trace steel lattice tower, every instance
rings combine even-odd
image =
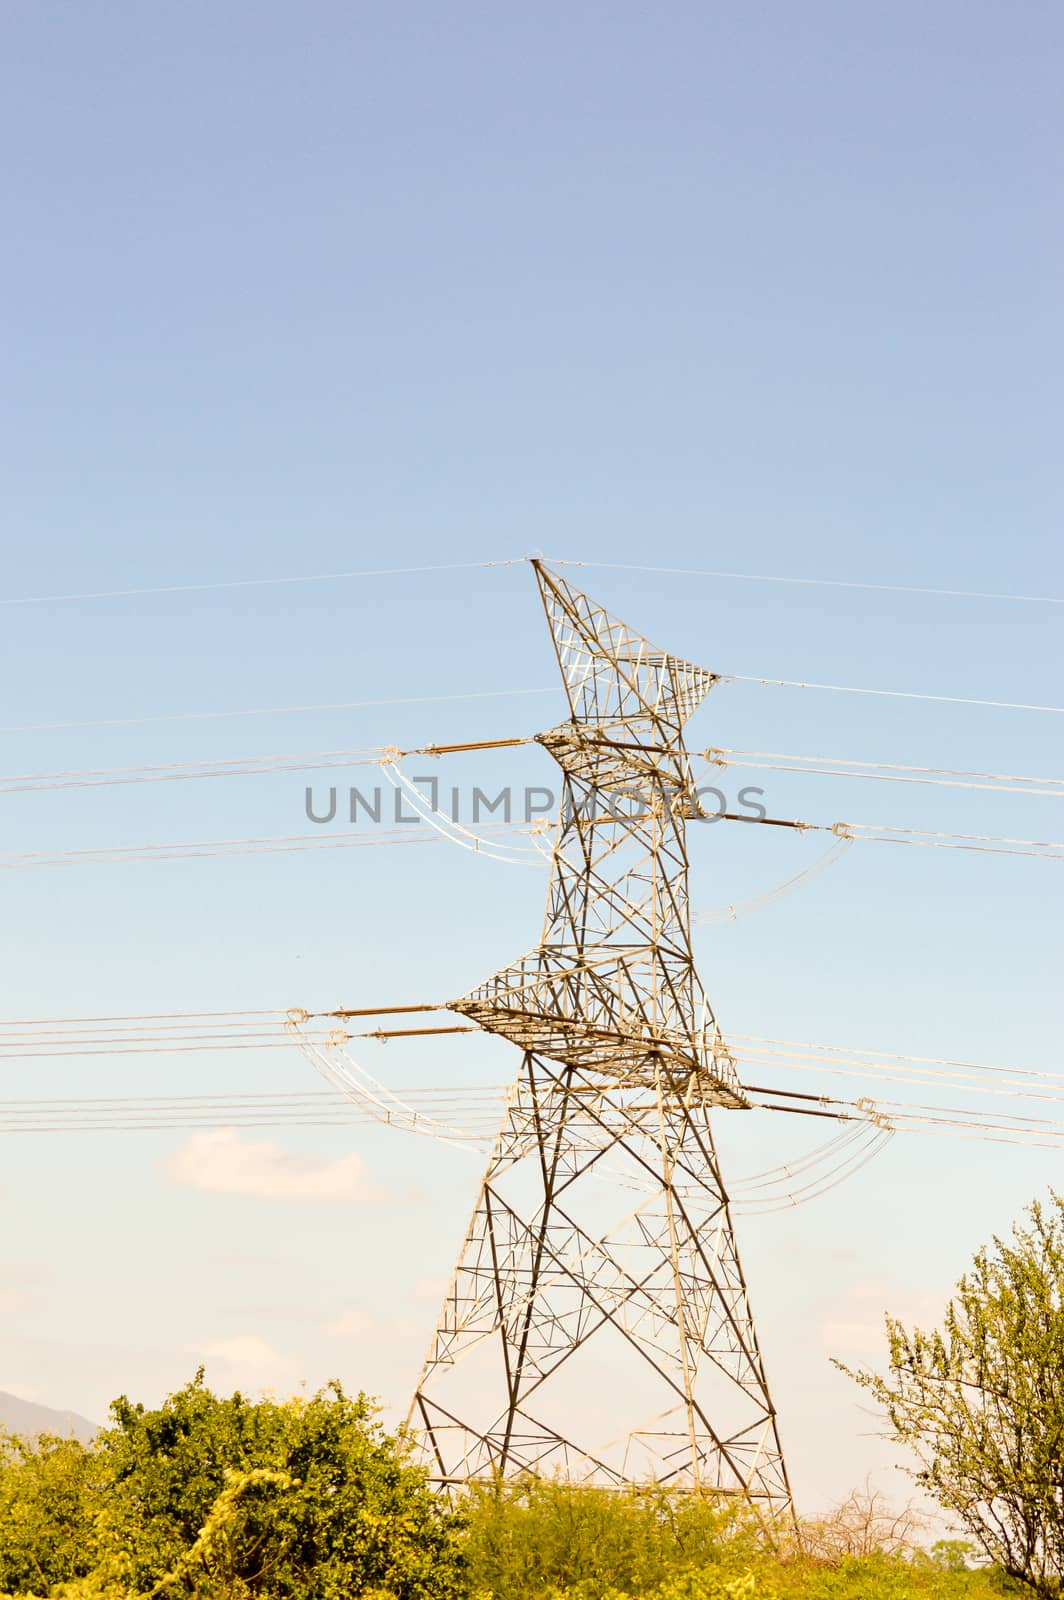
[[[449,1484],[532,1471],[614,1483],[637,1480],[741,1494],[772,1515],[791,1507],[788,1481],[710,1125],[711,1107],[745,1108],[747,1101],[694,969],[690,938],[685,821],[698,812],[682,728],[714,682],[713,674],[657,650],[538,562],[535,567],[570,706],[570,720],[538,738],[563,769],[562,802],[541,944],[451,1007],[521,1047],[523,1059],[409,1415],[437,1481]]]

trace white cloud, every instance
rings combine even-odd
[[[374,1332],[377,1326],[373,1318],[358,1309],[349,1309],[326,1322],[322,1328],[323,1335],[330,1338],[356,1338]]]
[[[333,1160],[289,1151],[270,1141],[243,1138],[233,1127],[199,1131],[167,1159],[167,1170],[178,1185],[203,1191],[282,1200],[336,1204],[377,1205],[389,1199],[387,1192],[369,1183],[362,1158],[355,1152]]]
[[[409,1320],[402,1318],[383,1322],[357,1308],[349,1308],[322,1324],[321,1332],[326,1338],[363,1340],[378,1345],[391,1345],[425,1335],[425,1330]]]
[[[225,1381],[242,1384],[248,1387],[261,1387],[272,1381],[293,1376],[298,1372],[298,1364],[275,1350],[267,1341],[254,1334],[242,1334],[218,1341],[188,1347],[190,1353],[222,1366]]]
[[[907,1326],[933,1327],[940,1322],[944,1307],[943,1297],[930,1291],[878,1281],[853,1283],[820,1326],[821,1343],[833,1354],[846,1361],[885,1358],[888,1349],[883,1318],[888,1314]]]

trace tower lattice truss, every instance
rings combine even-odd
[[[713,684],[713,674],[659,651],[539,563],[536,569],[572,716],[539,739],[562,768],[562,801],[541,943],[452,1006],[518,1046],[524,1055],[410,1413],[435,1480],[451,1484],[528,1472],[611,1483],[639,1480],[743,1495],[773,1514],[791,1505],[786,1470],[709,1121],[712,1107],[744,1108],[746,1098],[694,969],[690,938],[685,822],[697,810],[682,728]]]

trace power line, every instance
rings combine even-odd
[[[851,837],[859,841],[914,845],[920,847],[970,851],[1049,860],[1064,859],[1064,841],[1042,841],[1004,836],[984,836],[879,824],[842,822],[820,824],[797,820],[753,816],[723,812],[713,814],[714,820],[726,820],[748,825],[787,828],[801,832],[818,831],[831,833],[838,837]]]
[[[342,1092],[73,1097],[0,1101],[0,1131],[86,1131],[234,1126],[335,1125],[339,1122],[380,1122],[458,1142],[480,1140],[492,1131],[506,1092],[500,1085],[386,1090],[341,1050],[350,1070],[327,1075]],[[754,1102],[764,1108],[876,1126],[881,1131],[897,1127],[1057,1149],[1064,1140],[1064,1121],[1016,1113],[984,1112],[963,1107],[894,1100],[848,1100],[781,1087],[749,1084],[748,1093],[771,1096],[773,1103]],[[760,1060],[860,1077],[873,1074],[909,1083],[936,1080],[926,1073],[937,1066],[997,1075],[1030,1070],[868,1050],[862,1053],[882,1060],[861,1061],[853,1051],[846,1066],[842,1047],[804,1044],[735,1034],[733,1039],[748,1041],[736,1054],[745,1062]],[[748,1209],[777,1210],[823,1193],[864,1164],[881,1142],[874,1138],[866,1152],[849,1153],[829,1172],[780,1197],[770,1193],[762,1206],[750,1195]],[[774,1189],[842,1152],[837,1142],[794,1163],[739,1181],[738,1190]],[[313,1059],[328,1065],[321,1047],[332,1051],[346,1035],[300,1033],[296,1039]],[[975,1093],[1007,1094],[1010,1098],[1062,1099],[1059,1095],[1022,1093],[1032,1085],[1023,1082],[1002,1089],[976,1082]],[[51,1035],[68,1026],[139,1019],[52,1019],[45,1019]],[[966,1081],[949,1071],[937,1075],[964,1089]],[[242,1048],[240,1041],[226,1040],[220,1048]],[[803,1102],[801,1106],[776,1104],[780,1100]],[[281,1015],[249,1012],[234,1016]],[[925,1071],[905,1070],[904,1062]],[[0,1025],[7,1031],[24,1023]]]
[[[320,751],[100,769],[82,769],[0,776],[0,794],[242,776],[269,776],[293,772],[322,771],[380,764],[391,748],[382,746],[372,750],[360,749]],[[1012,774],[988,774],[819,757],[780,754],[777,760],[767,759],[775,753],[734,751],[723,747],[709,747],[701,754],[712,766],[789,772],[974,789],[998,793],[1050,796],[1064,794],[1064,779],[1028,779]],[[460,750],[510,747],[534,743],[529,737],[454,745],[431,745],[395,753],[396,759],[422,754],[437,757]]]
[[[1021,1069],[973,1067],[973,1073],[996,1073],[992,1080],[968,1074],[910,1065],[914,1058],[898,1058],[885,1064],[837,1054],[819,1054],[807,1051],[751,1046],[736,1053],[744,1066],[783,1066],[792,1071],[840,1076],[860,1080],[872,1078],[907,1085],[933,1085],[966,1094],[1015,1100],[1064,1103],[1064,1080],[1052,1074],[1032,1072],[1019,1081],[1005,1081],[1007,1075]]]
[[[262,1040],[190,1041],[163,1043],[125,1043],[90,1045],[83,1044],[76,1048],[53,1048],[0,1050],[0,1060],[21,1060],[68,1059],[85,1057],[137,1055],[161,1056],[166,1055],[241,1050],[291,1049],[293,1041],[282,1039],[260,1039]],[[310,1037],[325,1043],[331,1043],[327,1036],[314,1035]]]
[[[289,1047],[298,1043],[344,1097],[366,1107],[368,1119],[444,1137],[449,1142],[476,1137],[490,1124],[506,1092],[500,1085],[441,1087],[403,1091],[384,1088],[341,1048],[353,1039],[385,1037],[381,1028],[358,1033],[305,1028],[315,1017],[303,1009],[275,1009],[14,1019],[0,1024],[0,1059],[24,1062],[48,1058]],[[783,1065],[792,1070],[856,1078],[876,1077],[904,1084],[937,1084],[970,1095],[1056,1103],[1064,1102],[1064,1075],[979,1062],[734,1033],[728,1037],[734,1056],[747,1068],[756,1064]],[[304,1122],[319,1102],[306,1094],[73,1097],[60,1101],[0,1101],[0,1123],[22,1125],[53,1113],[71,1127],[119,1126],[108,1114],[122,1109],[125,1125],[160,1127],[182,1114],[182,1126],[217,1125],[239,1115],[243,1125],[283,1125],[261,1122],[262,1106],[284,1106]],[[747,1092],[803,1104],[771,1108],[860,1122],[886,1118],[889,1125],[1054,1148],[1064,1139],[1064,1123],[1040,1116],[907,1101],[850,1100],[783,1087],[746,1084]],[[435,1005],[346,1008],[315,1014],[320,1022],[439,1010]],[[787,1177],[798,1176],[806,1161],[787,1166]],[[752,1188],[775,1175],[755,1174]],[[330,1064],[335,1056],[347,1063],[338,1071]],[[318,1116],[314,1126],[329,1125]]]
[[[790,772],[829,776],[974,789],[990,792],[1046,796],[1064,796],[1064,779],[949,769],[772,752],[730,750],[722,747],[702,751],[703,758],[715,766]]]
[[[283,705],[225,710],[197,710],[148,716],[21,724],[0,727],[0,734],[15,734],[133,726],[190,721],[204,721],[303,714],[359,709],[549,695],[559,696],[561,692],[556,685],[540,688],[520,688],[457,692],[445,694],[404,696],[302,705]]]
[[[292,586],[361,579],[507,567],[526,563],[528,556],[492,560],[442,563],[379,569],[366,569],[262,578],[210,581],[2,598],[0,605],[15,606],[158,595]],[[813,587],[838,588],[947,597],[1045,604],[1064,604],[1062,597],[1004,592],[984,591],[788,575],[780,575],[551,558],[553,565],[589,569],[629,571],[674,576],[686,576]]]
[[[196,762],[153,764],[105,769],[85,769],[0,776],[0,793],[42,792],[49,790],[194,780],[198,779],[324,770],[379,764],[382,750],[351,749],[204,760]]]
[[[287,1009],[11,1019],[0,1023],[0,1056],[11,1060],[43,1059],[56,1054],[75,1056],[116,1053],[168,1053],[193,1047],[218,1050],[311,1042],[329,1048],[361,1038],[377,1039],[404,1034],[438,1033],[441,1028],[349,1031],[321,1026],[327,1022],[446,1010],[437,1005],[342,1008],[315,1014],[301,1008]],[[790,1069],[861,1078],[872,1076],[903,1083],[943,1083],[961,1091],[1020,1099],[1064,1101],[1064,1075],[1035,1069],[737,1033],[727,1036],[733,1055],[745,1065],[783,1063]],[[499,1097],[503,1089],[496,1087],[434,1088],[423,1092],[445,1097]],[[794,1098],[825,1104],[829,1097],[778,1089]],[[750,1086],[752,1093],[768,1092],[760,1086]]]
[[[854,1061],[868,1056],[878,1062],[910,1062],[918,1067],[941,1067],[1013,1077],[1053,1078],[1064,1084],[1064,1075],[1053,1072],[1038,1072],[1032,1067],[1004,1067],[994,1062],[978,1061],[964,1061],[953,1056],[914,1056],[894,1050],[869,1050],[852,1045],[827,1045],[798,1038],[772,1038],[762,1034],[741,1034],[730,1029],[728,1033],[729,1040],[738,1040],[745,1046],[770,1046],[779,1050],[792,1050],[805,1054],[813,1053],[816,1058],[838,1056]]]
[[[32,596],[0,598],[0,606],[32,605],[130,597],[316,584],[326,582],[506,567],[523,564],[527,557],[496,560],[443,563],[381,569],[367,569],[281,577],[215,581],[82,592],[57,593]]]
[[[265,1107],[311,1108],[331,1105],[344,1110],[352,1105],[350,1098],[337,1091],[322,1090],[296,1092],[162,1095],[63,1097],[0,1100],[0,1116],[26,1116],[53,1111],[60,1115],[108,1113],[118,1110],[138,1112],[172,1110],[176,1113],[199,1110],[214,1115]],[[410,1100],[430,1106],[497,1106],[505,1096],[505,1090],[475,1091],[469,1089],[409,1088],[400,1092]]]
[[[1064,1094],[1043,1088],[1043,1084],[1062,1086],[1061,1075],[1016,1068],[922,1056],[901,1056],[873,1050],[853,1052],[834,1046],[800,1044],[796,1041],[758,1040],[753,1036],[732,1035],[735,1040],[748,1039],[736,1052],[744,1065],[763,1064],[784,1066],[787,1070],[859,1079],[878,1078],[912,1087],[923,1083],[967,1095],[1061,1104]],[[843,1117],[884,1116],[891,1125],[918,1131],[936,1131],[1009,1143],[1035,1143],[1042,1148],[1058,1148],[1064,1140],[1064,1120],[969,1106],[945,1105],[896,1100],[841,1100],[835,1097],[747,1083],[748,1092],[838,1108]]]
[[[768,890],[739,901],[691,913],[692,927],[724,923],[738,920],[795,891],[838,861],[856,842],[851,836],[837,838],[820,857],[795,874]]]
[[[951,1108],[930,1108],[925,1112],[903,1109],[880,1111],[882,1105],[892,1106],[900,1103],[864,1101],[846,1102],[825,1098],[817,1108],[755,1102],[756,1108],[782,1113],[846,1121],[861,1120],[880,1120],[900,1130],[1031,1148],[1058,1150],[1064,1146],[1064,1125],[1049,1125],[1044,1128],[1033,1127],[1029,1130],[1009,1122],[982,1120],[968,1112],[957,1116],[929,1114],[938,1111],[947,1112]],[[787,1097],[788,1090],[762,1088],[756,1091]],[[849,1106],[854,1110],[830,1111],[826,1105]]]
[[[326,1023],[370,1020],[395,1016],[430,1015],[450,1011],[445,1003],[421,1003],[337,1008],[311,1012],[300,1006],[178,1012],[32,1017],[0,1019],[0,1048],[31,1039],[47,1043],[128,1043],[131,1039],[181,1043],[185,1038],[231,1040],[269,1036],[291,1043],[293,1027],[306,1039],[308,1023],[319,1025],[309,1036],[338,1042],[381,1036],[381,1029],[354,1032],[324,1027]],[[1044,1072],[1032,1068],[820,1042],[756,1035],[729,1029],[726,1042],[743,1061],[781,1059],[800,1064],[839,1063],[865,1067],[874,1072],[919,1072],[954,1078],[976,1074],[985,1079],[1018,1079],[1015,1089],[1038,1088],[1044,1083],[1064,1085],[1064,1073]],[[491,1093],[502,1092],[501,1086],[491,1085]]]
[[[104,847],[70,850],[26,852],[0,857],[0,871],[97,864],[106,865],[145,861],[182,860],[242,855],[295,853],[319,850],[436,843],[441,836],[437,831],[421,831],[412,826],[396,829],[378,829],[335,835],[297,835],[252,837],[221,840],[177,841],[160,844]],[[535,828],[513,823],[480,823],[480,831],[508,831],[535,834]]]
[[[763,686],[782,687],[951,704],[998,709],[1010,709],[1034,712],[1064,714],[1064,706],[1014,702],[889,689],[878,689],[837,684],[742,675],[733,673],[723,673],[719,675],[719,682],[747,683]]]
[[[818,1173],[792,1190],[785,1190],[781,1182],[761,1197],[741,1197],[735,1208],[745,1214],[765,1216],[779,1213],[822,1197],[853,1177],[883,1151],[894,1136],[894,1129],[878,1126],[869,1120],[868,1126],[876,1130],[868,1134],[858,1125],[859,1138],[855,1146],[847,1147],[844,1157],[825,1172]]]
[[[689,576],[791,585],[865,590],[946,597],[1048,604],[1064,604],[1064,597],[998,592],[975,591],[861,581],[781,575],[756,574],[727,571],[606,562],[569,560],[551,557],[551,564],[557,566],[638,572],[662,575]]]
[[[436,757],[469,751],[523,746],[534,742],[529,736],[450,744],[432,744],[401,751],[391,746],[276,753],[169,763],[155,763],[99,769],[73,769],[0,775],[0,794],[242,776],[254,776],[366,766],[418,754]],[[712,766],[812,773],[816,775],[864,778],[1035,795],[1064,794],[1064,779],[926,767],[774,752],[736,750],[712,746],[701,753]]]
[[[550,695],[557,697],[560,691],[551,685],[535,688],[516,688],[482,691],[468,691],[445,694],[373,698],[350,701],[213,710],[195,710],[136,717],[116,717],[16,724],[0,726],[0,733],[7,734],[88,730],[97,728],[146,726],[156,724],[309,714],[346,710]],[[788,680],[720,672],[714,675],[718,683],[743,683],[773,687],[783,687],[991,708],[1064,714],[1064,706],[1006,701],[815,682],[806,680]]]

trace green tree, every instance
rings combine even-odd
[[[921,1466],[913,1476],[961,1522],[992,1562],[1046,1600],[1064,1595],[1064,1199],[1053,1194],[1048,1205],[1033,1204],[1008,1241],[996,1238],[974,1256],[972,1268],[960,1279],[940,1331],[908,1330],[888,1316],[889,1374],[883,1377],[866,1371],[849,1373],[883,1405],[897,1437],[913,1449]]]
[[[84,1473],[63,1500],[60,1465],[75,1466],[54,1447],[17,1446],[18,1458],[0,1477],[0,1592],[121,1600],[149,1594],[159,1600],[251,1600],[346,1600],[355,1595],[391,1600],[453,1600],[464,1592],[464,1564],[458,1541],[459,1519],[430,1489],[402,1443],[383,1432],[367,1397],[350,1398],[337,1383],[316,1394],[281,1402],[217,1396],[206,1386],[202,1372],[155,1410],[119,1398],[111,1408],[112,1423],[83,1456]],[[48,1559],[46,1544],[62,1529],[69,1533],[62,1558]],[[32,1528],[35,1509],[45,1507],[45,1535],[34,1543]]]
[[[96,1465],[93,1452],[74,1439],[44,1434],[30,1441],[0,1432],[0,1594],[25,1590],[41,1592],[58,1583],[86,1574],[93,1563],[90,1544],[93,1499],[96,1487]]]
[[[227,1581],[243,1583],[249,1594],[304,1600],[338,1600],[379,1588],[401,1600],[445,1600],[459,1592],[461,1566],[454,1539],[455,1517],[429,1489],[422,1471],[410,1463],[403,1446],[380,1429],[373,1404],[364,1395],[351,1399],[336,1382],[315,1395],[281,1402],[216,1397],[205,1385],[202,1372],[155,1411],[120,1398],[112,1407],[113,1424],[100,1435],[98,1447],[106,1486],[98,1536],[102,1553],[124,1560],[134,1592],[146,1592],[180,1567],[169,1593],[197,1593],[224,1565]],[[219,1541],[203,1543],[201,1535],[220,1497],[239,1475],[266,1474],[233,1495]],[[200,1538],[199,1556],[180,1566]]]

